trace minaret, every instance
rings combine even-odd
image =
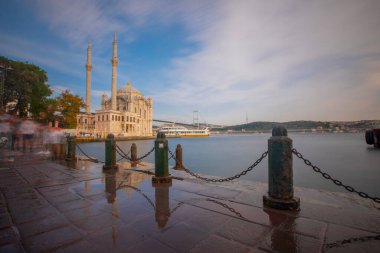
[[[117,49],[116,32],[114,33],[113,50],[113,55],[111,60],[112,66],[112,80],[111,99],[111,110],[116,110],[116,101],[117,83],[117,68],[118,62],[117,53]]]
[[[91,73],[92,69],[91,56],[91,43],[89,39],[88,43],[87,54],[87,64],[85,65],[86,69],[86,113],[89,114],[91,113]]]

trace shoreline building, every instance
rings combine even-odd
[[[113,43],[113,53],[111,61],[112,67],[111,98],[108,98],[106,94],[102,94],[101,109],[96,111],[95,113],[91,113],[91,73],[92,69],[91,56],[91,42],[88,43],[87,54],[86,75],[86,112],[77,115],[77,121],[76,136],[90,136],[105,137],[111,133],[117,136],[152,136],[152,112],[153,102],[151,98],[145,98],[143,94],[131,85],[129,81],[122,87],[117,90],[117,66],[119,61],[117,55],[117,41],[115,32]]]

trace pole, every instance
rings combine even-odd
[[[116,143],[113,134],[108,134],[107,138],[105,142],[105,164],[102,168],[106,170],[111,169],[117,169],[118,167],[118,165],[116,163]]]
[[[168,142],[164,133],[158,133],[155,142],[155,176],[153,176],[152,181],[153,184],[164,183],[170,183],[172,182],[172,178],[169,174],[168,167]]]
[[[300,199],[294,197],[293,182],[292,153],[292,140],[287,137],[287,130],[283,127],[279,126],[272,129],[272,136],[268,141],[268,181],[268,188],[269,186],[268,195],[263,196],[264,206],[277,209],[286,210],[298,210],[300,205]]]

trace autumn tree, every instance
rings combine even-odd
[[[62,126],[65,128],[75,128],[77,124],[76,117],[80,112],[80,109],[85,107],[85,104],[82,98],[77,95],[73,95],[69,90],[66,90],[60,94],[56,99],[56,110],[61,113],[62,119]]]
[[[24,117],[30,112],[35,120],[42,120],[40,112],[46,112],[49,105],[49,97],[52,93],[47,82],[47,76],[45,71],[39,67],[35,65],[18,61],[14,61],[1,56],[0,57],[0,65],[5,66],[10,70],[6,72],[5,82],[4,83],[3,104],[5,105],[9,102],[16,101],[15,111],[18,111],[20,117]]]

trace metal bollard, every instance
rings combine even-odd
[[[264,206],[277,209],[288,210],[299,210],[300,202],[299,198],[294,198],[293,182],[292,159],[292,140],[287,137],[287,130],[283,127],[279,126],[272,129],[272,136],[268,141],[268,181],[269,179],[268,186],[269,188],[268,195],[263,196],[263,200]]]
[[[155,141],[155,176],[153,176],[152,181],[153,184],[158,183],[170,183],[172,182],[172,178],[169,174],[168,167],[168,142],[164,133],[159,133],[157,134],[157,138]]]
[[[372,130],[367,130],[365,133],[366,143],[369,145],[374,145],[375,148],[380,148],[380,129],[374,129]]]
[[[107,138],[105,142],[105,164],[103,167],[103,169],[117,169],[118,167],[118,165],[116,163],[116,145],[113,134],[108,134]]]
[[[68,136],[67,139],[67,153],[66,160],[69,161],[74,161],[76,158],[76,153],[75,155],[76,147],[76,141],[74,136]]]
[[[183,161],[182,152],[182,148],[180,144],[177,144],[176,151],[176,163],[174,168],[172,169],[180,170],[184,170]]]
[[[137,147],[135,143],[132,143],[130,151],[131,151],[131,165],[132,167],[136,167],[137,163]]]

